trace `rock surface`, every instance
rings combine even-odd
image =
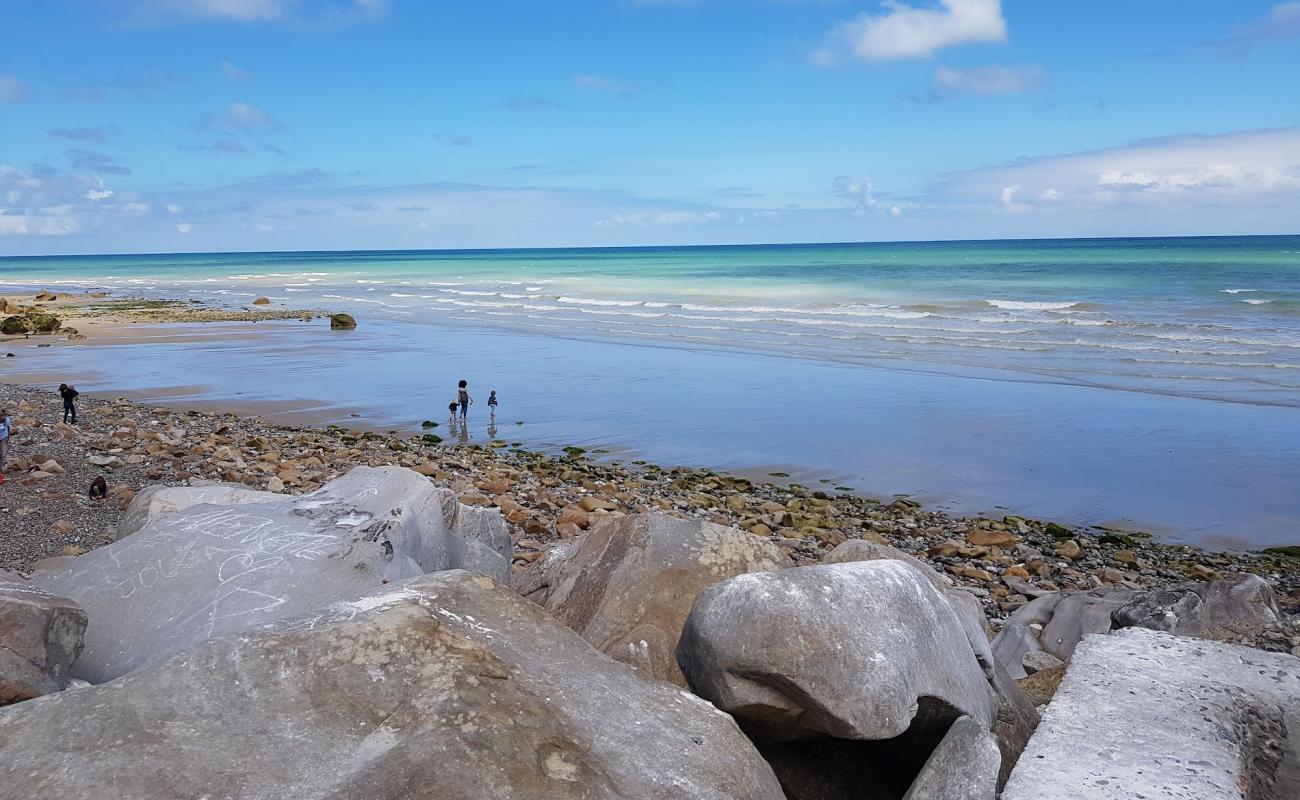
[[[278,497],[273,493],[254,490],[240,484],[217,483],[205,486],[170,487],[159,485],[148,486],[135,495],[117,528],[116,537],[120,539],[167,515],[196,505],[211,504],[223,506],[233,506],[274,501]]]
[[[988,730],[994,709],[984,676],[970,648],[964,628],[948,602],[919,572],[898,561],[878,560],[741,575],[702,591],[684,629],[677,653],[683,672],[693,690],[736,718],[758,740],[778,742],[821,736],[858,740],[887,739],[901,735],[914,725],[946,729],[958,716],[970,716]]]
[[[1000,753],[994,737],[985,731],[973,720],[964,717],[954,722],[909,788],[903,800],[994,800],[1000,761]]]
[[[37,589],[17,575],[0,570],[0,706],[63,690],[68,684],[70,667],[82,651],[86,620],[86,613],[70,600]]]
[[[960,612],[921,572],[897,560],[872,560],[741,575],[708,588],[699,595],[678,644],[678,660],[692,690],[734,716],[771,762],[789,798],[796,800],[865,796],[900,797],[955,720],[972,717],[984,732],[992,729],[999,703],[974,652]]]
[[[773,773],[730,718],[676,687],[642,677],[599,653],[540,608],[487,578],[454,571],[407,580],[375,594],[225,639],[212,640],[106,685],[78,689],[0,712],[0,798],[76,800],[221,797],[267,800],[421,800],[662,798],[666,800],[782,800]]]
[[[793,566],[793,562],[772,543],[736,529],[697,520],[684,520],[656,513],[614,518],[596,526],[577,543],[552,549],[545,557],[514,577],[515,589],[546,608],[599,650],[656,678],[686,685],[674,654],[681,631],[699,592],[727,578],[750,572],[768,571]]]
[[[1003,800],[1129,800],[1136,797],[1205,800],[1245,798],[1252,800],[1287,800],[1300,796],[1300,658],[1129,627],[1107,636],[1089,636],[1075,651],[1072,664],[1002,795]]]
[[[498,511],[461,506],[450,491],[435,488],[426,478],[404,468],[358,468],[311,494],[237,506],[199,505],[165,515],[126,538],[75,559],[53,559],[39,565],[31,580],[45,590],[69,596],[87,610],[90,620],[85,650],[74,668],[73,675],[97,684],[159,660],[201,641],[313,610],[334,601],[357,597],[386,583],[439,570],[462,567],[503,580],[509,576],[509,537]]]
[[[1281,617],[1272,591],[1266,582],[1256,575],[1237,575],[1206,583],[1192,583],[1161,590],[1101,589],[1084,592],[1062,592],[1045,595],[1022,607],[1009,618],[993,645],[995,656],[1013,678],[1027,677],[1023,665],[1026,654],[1042,651],[1068,664],[1077,644],[1089,635],[1135,626],[1201,638],[1218,639],[1253,636]]]

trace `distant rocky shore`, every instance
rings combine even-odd
[[[180,300],[112,296],[104,292],[78,294],[43,291],[33,296],[25,297],[12,296],[0,297],[0,337],[51,334],[63,334],[75,341],[84,339],[86,334],[72,324],[89,320],[108,321],[125,324],[151,324],[205,322],[252,322],[272,320],[297,320],[308,321],[327,315],[322,311],[261,308],[270,302],[264,297],[250,298],[248,308],[230,308]]]

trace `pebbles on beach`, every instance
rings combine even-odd
[[[312,490],[358,466],[404,465],[456,491],[464,504],[500,508],[512,535],[516,571],[536,560],[553,543],[574,538],[604,518],[653,509],[732,526],[771,541],[798,564],[817,563],[844,540],[865,539],[893,546],[930,564],[979,600],[994,625],[1042,592],[1105,587],[1156,588],[1240,572],[1257,573],[1274,587],[1281,606],[1293,612],[1300,606],[1300,559],[1284,553],[1217,553],[1155,542],[1142,534],[1066,527],[1013,516],[997,519],[957,516],[927,510],[904,497],[888,502],[788,485],[763,484],[706,470],[642,465],[633,468],[591,461],[580,450],[554,455],[510,447],[429,445],[416,433],[384,435],[332,426],[314,429],[282,427],[251,419],[149,407],[120,400],[81,397],[79,426],[63,426],[57,394],[34,387],[0,384],[0,404],[9,408],[15,424],[8,478],[0,493],[5,532],[0,538],[0,569],[27,570],[34,561],[71,549],[93,549],[110,541],[130,497],[145,486],[225,481],[270,491],[300,493]],[[86,495],[91,480],[102,474],[110,486],[109,500],[94,503]],[[1268,648],[1287,650],[1300,645],[1285,631]]]

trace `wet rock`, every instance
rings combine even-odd
[[[1126,800],[1137,797],[1176,797],[1182,800],[1222,800],[1229,798],[1284,800],[1300,796],[1300,661],[1293,657],[1129,627],[1109,636],[1090,636],[1081,645],[1040,726],[1002,794],[1003,800]]]
[[[92,800],[103,798],[228,797],[307,800],[470,800],[662,798],[666,800],[782,800],[774,774],[729,718],[674,686],[648,679],[604,656],[539,608],[485,577],[451,571],[395,584],[378,593],[238,636],[212,640],[106,685],[85,688],[0,712],[0,796]]]
[[[329,316],[331,330],[348,330],[355,329],[357,324],[355,319],[351,315],[344,313],[337,313]]]
[[[69,599],[42,591],[16,575],[0,570],[0,706],[63,690],[68,684],[70,666],[81,653],[87,620],[85,612]]]
[[[498,512],[459,506],[450,490],[437,489],[423,477],[405,469],[359,467],[316,492],[298,497],[272,495],[269,502],[229,506],[199,505],[166,514],[125,538],[76,559],[42,562],[31,580],[46,591],[69,596],[86,609],[90,621],[85,650],[73,675],[97,683],[163,659],[198,642],[363,594],[382,584],[435,571],[461,567],[502,579],[509,576],[510,539]]]
[[[741,531],[706,522],[677,519],[657,512],[610,519],[598,525],[577,543],[556,548],[514,578],[514,586],[525,596],[544,606],[598,649],[657,678],[685,684],[675,656],[679,636],[698,593],[726,578],[749,572],[777,570],[793,564],[776,546]]]
[[[271,302],[269,298],[262,296],[256,298],[253,302],[254,305],[267,305]]]

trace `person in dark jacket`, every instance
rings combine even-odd
[[[76,424],[76,416],[75,399],[79,394],[75,387],[65,384],[61,384],[59,388],[59,393],[63,401],[63,422],[66,424]]]

